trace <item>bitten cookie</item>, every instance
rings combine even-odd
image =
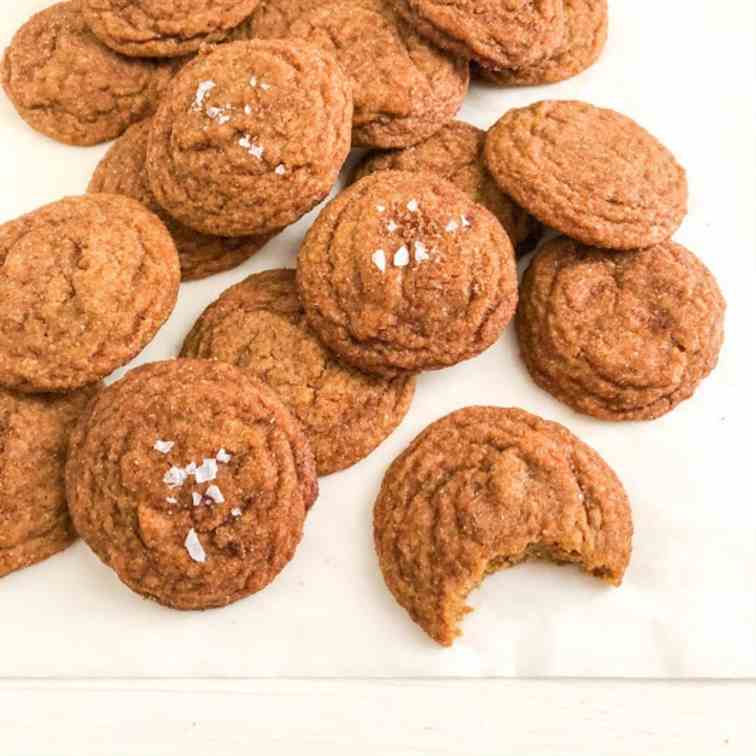
[[[58,141],[75,145],[93,145],[116,137],[130,125],[151,115],[180,62],[161,63],[123,58],[106,47],[87,29],[77,1],[59,3],[35,15],[17,32],[5,53],[2,66],[2,81],[4,89],[20,116],[33,128]]]
[[[126,377],[102,392],[94,401],[72,435],[66,479],[69,506],[77,531],[102,561],[133,591],[177,609],[201,609],[226,605],[265,588],[292,558],[302,535],[306,511],[318,494],[313,457],[300,427],[273,392],[241,370],[225,364],[201,360],[180,360],[150,364],[130,372]]]
[[[475,202],[484,206],[494,214],[507,232],[518,254],[522,254],[530,250],[537,242],[542,230],[540,223],[500,190],[491,177],[483,162],[483,153],[486,137],[484,130],[460,121],[452,121],[444,126],[432,136],[417,145],[400,150],[369,153],[357,167],[353,182],[382,170],[393,170],[434,173],[450,181],[469,195]]]
[[[584,247],[566,238],[547,243],[530,265],[523,282],[516,326],[522,355],[533,378],[541,387],[580,412],[609,420],[649,420],[661,416],[692,395],[700,382],[715,367],[723,340],[725,302],[713,275],[690,251],[670,241],[645,250],[619,255],[608,251]]]
[[[256,8],[259,0],[151,0],[81,0],[84,17],[91,30],[109,47],[127,56],[142,57],[174,57],[196,52],[203,43],[222,41],[230,30],[242,23]]]
[[[122,194],[138,201],[160,217],[173,238],[178,251],[182,281],[196,280],[231,269],[241,264],[261,249],[271,239],[270,235],[229,238],[203,234],[193,230],[172,218],[156,201],[149,186],[145,170],[148,139],[152,121],[146,120],[129,128],[111,147],[99,164],[88,186],[89,193],[104,193]]]
[[[608,0],[564,0],[566,33],[563,42],[548,58],[523,68],[508,68],[497,70],[479,67],[476,72],[485,79],[504,86],[531,86],[555,83],[576,76],[594,64],[599,57],[605,45],[608,31]]]
[[[462,56],[475,60],[483,66],[496,69],[525,66],[550,56],[564,40],[565,28],[563,0],[457,0],[392,0],[395,6],[421,33],[440,46]]]
[[[629,501],[617,476],[598,454],[563,427],[515,408],[469,407],[453,413],[430,425],[388,469],[374,509],[374,536],[379,562],[388,588],[413,619],[435,642],[449,647],[460,633],[459,622],[470,609],[465,603],[468,596],[487,575],[530,558],[544,558],[559,563],[577,563],[585,571],[613,585],[620,585],[630,557],[633,526]]]
[[[417,143],[436,131],[457,112],[468,89],[469,65],[465,58],[453,57],[428,42],[397,14],[388,0],[267,0],[252,18],[249,26],[256,37],[296,37],[332,52],[351,82],[354,99],[353,144],[358,146],[399,147]]]
[[[70,432],[97,389],[91,387],[75,392],[58,395],[24,395],[0,389],[0,484],[3,494],[0,504],[0,577],[39,562],[69,546],[77,538],[66,505],[64,479],[64,470]]]
[[[382,171],[359,181],[326,206],[308,233],[298,256],[298,286],[309,323],[322,341],[346,362],[366,371],[388,376],[446,367],[474,356],[492,345],[512,316],[517,302],[517,281],[511,240],[493,215],[452,184],[436,175],[392,171]]]
[[[387,379],[369,376],[339,363],[317,340],[306,324],[303,310],[298,298],[294,270],[271,270],[251,276],[228,290],[208,308],[194,326],[183,345],[182,356],[219,360],[233,364],[269,385],[301,422],[314,453],[319,475],[326,475],[350,466],[369,454],[397,427],[408,410],[414,391],[414,377]]]
[[[159,219],[136,201],[116,195],[90,195],[63,199],[0,226],[0,386],[26,392],[65,391],[93,383],[129,361],[146,346],[171,313],[176,301],[180,274],[175,244]]]
[[[668,239],[680,225],[687,211],[687,181],[685,172],[668,149],[631,119],[616,112],[576,101],[543,101],[524,108],[509,111],[489,130],[485,150],[486,165],[501,189],[548,226],[584,243],[615,249],[632,249],[652,246]]]
[[[303,42],[270,40],[224,44],[199,56],[176,75],[154,119],[148,146],[147,167],[150,185],[157,201],[179,221],[203,233],[231,236],[259,235],[275,231],[297,220],[328,194],[349,151],[351,139],[352,99],[350,84],[331,55]]]

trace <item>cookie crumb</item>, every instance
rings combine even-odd
[[[212,500],[215,504],[221,504],[225,502],[225,499],[221,491],[217,485],[210,485],[205,492],[205,496]]]
[[[173,448],[176,442],[170,441],[166,441],[158,439],[155,443],[153,447],[155,450],[163,454],[168,454]]]
[[[409,255],[409,251],[405,245],[402,245],[397,251],[394,256],[394,265],[397,267],[404,267],[408,265],[410,260]]]
[[[192,527],[188,532],[184,545],[192,560],[199,563],[206,563],[207,556],[195,530]]]
[[[375,265],[381,272],[385,272],[386,268],[386,258],[384,250],[380,249],[373,254],[371,259]]]

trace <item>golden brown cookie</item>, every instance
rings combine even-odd
[[[452,121],[420,144],[400,150],[368,153],[356,169],[353,182],[382,170],[393,170],[434,173],[450,181],[469,195],[475,202],[488,208],[498,219],[509,235],[519,255],[531,250],[543,231],[539,222],[499,189],[486,168],[483,159],[483,151],[487,135],[484,131],[462,121]]]
[[[87,29],[77,1],[59,3],[35,15],[17,32],[5,53],[2,66],[2,81],[4,89],[20,116],[33,128],[58,141],[75,145],[92,145],[117,137],[131,124],[148,117],[153,113],[165,88],[177,69],[179,62],[161,63],[123,58],[106,47]]]
[[[354,184],[325,207],[307,235],[298,257],[298,285],[308,321],[318,337],[344,361],[364,371],[390,376],[446,367],[477,355],[493,344],[513,315],[517,299],[517,283],[513,250],[509,237],[492,214],[451,183],[433,174],[381,171]]]
[[[332,52],[351,81],[354,98],[353,144],[358,146],[399,147],[417,143],[436,131],[457,112],[467,91],[469,80],[469,66],[466,59],[451,56],[428,42],[397,14],[388,0],[266,0],[250,21],[251,33],[258,37],[296,37]]]
[[[523,68],[508,68],[497,70],[478,67],[476,71],[481,77],[494,83],[506,86],[533,86],[554,83],[571,78],[584,71],[596,62],[605,46],[608,30],[608,0],[564,0],[566,33],[563,42],[548,58]]]
[[[521,67],[549,57],[563,41],[565,28],[563,0],[392,0],[398,11],[424,35],[441,47],[491,68]]]
[[[176,301],[180,275],[175,245],[160,220],[137,202],[126,197],[104,194],[65,198],[0,226],[0,386],[26,392],[66,391],[95,382],[129,361],[148,344],[172,311]]]
[[[0,504],[0,577],[39,562],[69,546],[77,538],[65,502],[64,470],[70,432],[97,389],[93,386],[68,394],[31,396],[0,389],[0,484],[3,494]]]
[[[314,461],[301,427],[270,389],[233,366],[204,360],[179,360],[149,364],[133,371],[97,396],[72,435],[66,480],[69,507],[78,533],[131,590],[181,610],[225,606],[266,587],[292,558],[302,535],[306,511],[318,495]]]
[[[670,241],[641,251],[620,254],[586,247],[564,238],[547,243],[532,262],[523,280],[517,323],[521,352],[532,377],[543,388],[578,411],[607,420],[649,420],[661,416],[692,395],[699,384],[715,367],[723,339],[725,302],[714,277],[696,256],[681,246]]]
[[[195,52],[205,43],[222,41],[230,30],[242,23],[256,8],[259,0],[81,0],[84,17],[92,32],[109,47],[127,56],[140,57],[176,57]]]
[[[615,249],[632,249],[652,246],[668,239],[680,225],[687,211],[687,181],[685,172],[668,149],[631,119],[614,111],[575,101],[543,101],[524,108],[509,111],[489,131],[484,154],[487,166],[500,188],[548,226],[584,243]]]
[[[384,479],[374,510],[374,538],[381,569],[390,592],[416,623],[438,643],[449,647],[461,633],[459,622],[470,609],[465,600],[487,575],[530,558],[544,558],[559,563],[575,563],[588,573],[616,586],[620,584],[630,557],[633,527],[629,502],[620,481],[603,459],[564,427],[519,410],[491,407],[466,407],[430,425],[390,467]]]
[[[314,454],[319,474],[325,475],[347,468],[371,453],[400,423],[408,409],[414,393],[414,377],[381,378],[367,375],[339,363],[320,343],[308,327],[296,292],[295,271],[280,269],[256,274],[229,289],[203,313],[187,337],[181,356],[219,360],[233,364],[270,385],[302,424]]]
[[[182,281],[196,280],[237,267],[261,249],[270,239],[272,235],[229,238],[203,234],[187,227],[174,219],[156,202],[149,186],[145,170],[147,147],[151,121],[147,120],[132,126],[112,146],[98,165],[87,188],[90,193],[104,193],[122,194],[136,200],[160,217],[173,238],[178,251]]]
[[[177,220],[203,233],[225,236],[239,236],[267,234],[294,222],[327,196],[349,151],[351,139],[352,98],[350,85],[331,55],[304,42],[272,40],[228,43],[202,53],[176,75],[154,119],[148,147],[147,167],[150,185],[157,201]]]

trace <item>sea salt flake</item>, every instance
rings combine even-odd
[[[384,205],[380,205],[380,204],[376,206],[376,208],[377,212],[382,214],[383,213],[384,213],[386,209]]]
[[[280,176],[282,176],[286,174],[286,169],[284,165],[283,164],[279,164],[275,169],[275,173]]]
[[[398,228],[398,226],[392,219],[387,225],[387,230],[391,233],[395,232]]]
[[[459,227],[459,225],[455,220],[451,220],[447,225],[445,228],[446,232],[453,233],[457,231]]]
[[[202,497],[199,493],[195,492],[192,492],[192,498],[193,506],[196,507],[200,506],[202,502]]]
[[[164,483],[173,488],[182,486],[188,476],[185,470],[176,466],[172,466],[165,474],[163,480]]]
[[[252,76],[249,81],[249,85],[253,88],[257,87],[257,80],[256,76]]]
[[[218,467],[215,459],[205,458],[202,463],[194,472],[194,476],[197,483],[204,483],[214,480],[217,476]]]
[[[190,475],[194,474],[194,473],[197,468],[197,467],[196,463],[192,461],[184,468],[184,472],[185,472],[187,476]]]
[[[244,112],[246,115],[250,115],[252,112],[252,107],[248,104],[246,104],[244,108]]]
[[[177,499],[174,497],[167,497],[166,500],[167,503],[172,504],[177,504]]]
[[[226,464],[230,462],[233,456],[227,452],[223,447],[218,452],[216,456],[217,461],[222,464]]]
[[[413,213],[418,211],[419,207],[417,200],[413,199],[408,202],[406,207],[409,211]]]
[[[416,241],[414,246],[415,248],[415,260],[419,263],[430,259],[427,250],[427,248],[422,241]]]
[[[231,120],[231,116],[227,112],[225,108],[211,106],[207,108],[206,112],[209,117],[214,120],[220,125],[223,125]]]
[[[239,139],[239,145],[243,148],[247,150],[249,154],[254,156],[259,159],[261,159],[264,151],[263,147],[254,143],[249,134],[246,134]]]
[[[242,511],[240,508],[236,507],[231,510],[231,513],[233,517],[238,518],[242,516]]]
[[[397,267],[404,267],[408,265],[410,260],[409,255],[409,251],[405,245],[402,245],[397,251],[394,256],[394,265]]]
[[[259,87],[265,91],[269,91],[271,89],[271,85],[265,82],[261,82]]]
[[[205,492],[205,496],[209,498],[217,504],[221,504],[225,502],[225,499],[221,491],[217,485],[210,485]]]
[[[187,551],[192,560],[199,563],[206,563],[207,556],[195,530],[193,528],[189,530],[184,544]]]
[[[158,439],[155,443],[153,447],[155,450],[163,454],[168,454],[172,450],[176,443],[172,441],[166,441]]]
[[[386,266],[386,258],[384,250],[380,249],[373,253],[372,257],[372,261],[375,265],[381,272],[385,272]]]
[[[216,85],[213,80],[206,80],[200,82],[197,88],[194,101],[192,105],[192,110],[197,111],[201,110],[205,99],[207,95]]]
[[[462,215],[461,218],[462,226],[466,228],[470,227],[471,225],[470,221],[468,220],[466,216]]]

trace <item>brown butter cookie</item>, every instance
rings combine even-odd
[[[2,66],[2,81],[4,89],[19,114],[32,128],[60,142],[85,146],[107,141],[119,135],[131,124],[148,117],[154,112],[165,88],[177,69],[179,62],[161,63],[123,58],[103,45],[87,28],[76,1],[57,3],[35,15],[17,32],[5,53]]]
[[[478,67],[476,71],[481,77],[494,83],[506,86],[532,86],[555,83],[574,77],[587,69],[597,61],[606,43],[608,32],[608,0],[564,0],[565,20],[565,36],[561,45],[547,58],[532,65],[522,68],[508,68],[497,70]]]
[[[630,557],[633,526],[628,498],[615,474],[597,453],[561,426],[517,409],[468,406],[430,425],[387,470],[374,510],[374,538],[379,561],[388,588],[417,624],[439,644],[449,646],[461,632],[457,626],[469,609],[466,598],[487,575],[530,558],[545,558],[560,563],[578,563],[587,573],[619,586]]]
[[[668,239],[681,223],[687,211],[687,181],[685,172],[668,149],[631,119],[614,111],[575,101],[543,101],[524,108],[509,111],[489,130],[485,150],[486,165],[501,189],[548,226],[584,243],[615,249],[632,249],[652,246]]]
[[[242,23],[256,8],[259,0],[156,0],[81,0],[83,15],[90,29],[107,46],[127,56],[140,57],[176,57],[196,52],[203,43],[223,41],[230,30]]]
[[[70,432],[97,389],[90,387],[69,394],[29,396],[0,389],[0,485],[4,493],[0,505],[0,577],[39,562],[69,546],[77,538],[66,506],[64,474]]]
[[[70,456],[66,469],[66,485],[70,510],[79,535],[131,590],[178,609],[201,609],[226,605],[265,588],[291,559],[302,536],[306,511],[318,494],[313,457],[300,426],[271,390],[233,366],[202,360],[180,360],[150,364],[132,371],[126,377],[99,394],[72,435]]]
[[[689,250],[672,242],[621,255],[603,250],[588,248],[565,238],[547,243],[532,262],[523,280],[516,324],[522,356],[534,380],[547,391],[580,412],[608,420],[650,420],[665,414],[691,395],[716,364],[723,339],[725,302],[713,275]]]
[[[565,31],[563,0],[460,0],[392,0],[396,8],[425,36],[443,48],[476,61],[485,67],[496,68],[521,67],[549,57],[562,42]]]
[[[328,194],[350,149],[352,104],[351,87],[331,55],[302,41],[270,41],[228,43],[201,54],[175,77],[154,119],[148,146],[147,169],[153,196],[175,219],[203,233],[230,236],[261,235],[294,223]]]
[[[186,281],[199,279],[237,267],[261,249],[273,236],[268,235],[229,238],[203,234],[193,230],[172,218],[156,201],[150,188],[145,169],[148,139],[151,126],[150,119],[132,126],[111,147],[99,164],[88,186],[88,192],[122,194],[140,202],[161,219],[172,236],[178,251],[182,280]]]
[[[381,171],[358,182],[337,197],[325,208],[308,233],[298,256],[298,286],[309,323],[322,341],[346,362],[366,371],[388,376],[446,367],[476,355],[493,344],[513,315],[517,299],[517,284],[513,250],[508,236],[493,215],[452,184],[435,175],[392,171]]]
[[[405,376],[389,379],[369,376],[341,364],[322,346],[308,327],[297,295],[294,270],[271,270],[251,276],[228,290],[204,312],[187,337],[181,356],[219,360],[233,364],[269,385],[301,422],[314,453],[319,475],[326,475],[349,467],[372,452],[400,423],[408,409],[414,393],[415,378]]]
[[[176,301],[180,274],[175,245],[160,220],[136,201],[116,195],[92,195],[63,199],[0,226],[0,386],[26,392],[63,391],[93,383],[129,361],[146,346],[171,313]]]
[[[499,189],[486,168],[483,159],[486,132],[472,125],[459,121],[451,121],[422,143],[401,150],[369,153],[357,167],[353,182],[382,170],[392,170],[433,173],[451,182],[464,191],[477,203],[483,205],[495,215],[509,235],[518,255],[531,250],[542,232],[541,224]]]

